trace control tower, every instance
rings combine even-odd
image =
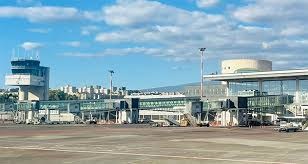
[[[46,67],[40,66],[40,62],[39,60],[27,59],[13,59],[11,62],[11,73],[13,74],[7,75],[6,74],[5,80],[5,84],[9,86],[18,86],[19,88],[19,101],[45,100],[48,100],[49,84],[49,67]]]

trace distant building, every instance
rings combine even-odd
[[[69,85],[67,85],[65,86],[60,88],[60,90],[64,92],[65,93],[73,95],[73,94],[77,93],[77,88],[73,86]]]
[[[65,85],[67,86],[60,87],[60,90],[70,95],[74,95],[83,100],[100,99],[109,98],[108,95],[110,95],[110,90],[109,88],[105,88],[101,86],[97,85],[94,86],[92,85],[78,88],[74,86],[69,85]],[[121,96],[122,97],[128,94],[126,87],[113,87],[112,97],[117,97]]]

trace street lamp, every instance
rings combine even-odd
[[[112,77],[115,72],[112,70],[108,70],[108,71],[110,74],[110,101],[112,98],[112,92],[113,88],[112,83]]]
[[[201,78],[200,91],[201,93],[200,94],[201,100],[203,97],[203,71],[204,67],[203,62],[203,57],[204,51],[207,49],[205,48],[199,48],[199,50],[201,53],[201,59],[200,57],[201,61],[200,65],[201,69],[200,67],[201,71]]]

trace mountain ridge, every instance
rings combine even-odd
[[[193,82],[195,83],[189,83],[177,85],[171,86],[160,87],[152,88],[145,89],[141,89],[141,91],[146,92],[184,92],[186,87],[191,86],[196,86],[200,84],[197,82]]]

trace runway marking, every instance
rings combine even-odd
[[[0,148],[5,149],[25,150],[35,150],[50,151],[63,152],[78,153],[82,153],[101,154],[120,155],[137,156],[152,157],[171,158],[186,159],[205,160],[224,161],[234,162],[253,163],[273,164],[294,164],[294,163],[266,161],[248,160],[242,160],[223,158],[219,158],[201,157],[197,157],[191,156],[193,157],[183,156],[170,155],[152,154],[137,153],[119,152],[113,152],[99,151],[79,150],[71,150],[61,149],[47,148],[41,147],[41,148],[21,147],[6,147],[0,146]]]
[[[285,142],[279,141],[272,141],[262,140],[246,139],[226,138],[206,138],[208,139],[201,138],[198,138],[194,139],[176,139],[170,140],[168,141],[175,142],[205,142],[210,143],[229,144],[243,145],[250,146],[257,146],[273,148],[286,149],[291,150],[289,149],[296,150],[307,150],[308,144],[300,143]]]
[[[63,147],[72,148],[80,146],[89,146],[89,144],[80,144],[82,143],[74,144],[69,144],[65,143],[61,144],[47,143],[42,144],[41,142],[29,141],[25,142],[21,141],[4,141],[7,142],[14,143],[33,144],[38,144],[43,146],[46,145],[52,145],[52,147],[59,147],[57,148]],[[238,153],[240,151],[228,150],[223,150],[205,149],[200,149],[196,148],[194,149],[187,148],[185,149],[181,148],[181,150],[188,151],[196,151],[207,152],[226,153],[234,153],[234,152]],[[152,149],[154,148],[151,146],[143,146],[139,147],[125,147],[125,149],[130,150],[148,149]],[[266,154],[266,155],[270,153],[271,152],[263,152],[245,151],[241,153],[248,154],[260,154],[258,155]],[[177,150],[180,148],[164,147],[153,147],[160,150]],[[107,147],[111,145],[101,144],[103,145],[91,145],[91,147],[98,148]],[[105,150],[107,149],[103,150],[101,148],[101,151],[118,151],[118,149],[117,149],[109,150],[111,149]],[[272,156],[280,156],[282,155],[272,154]],[[299,156],[301,155],[294,154],[291,156]],[[30,147],[32,146],[24,145],[22,146],[26,147]],[[176,141],[174,140],[169,140],[172,141]],[[9,146],[11,145],[7,145],[5,146]],[[285,152],[283,153],[287,153],[289,152]],[[0,142],[1,144],[1,140]]]
[[[185,151],[190,151],[207,152],[224,153],[232,153],[237,152],[235,153],[250,154],[258,154],[267,155],[272,152],[262,152],[246,151],[243,152],[231,150],[224,150],[208,149],[202,149],[194,148],[196,149],[186,148],[180,148],[164,147],[151,147],[146,146],[142,147],[126,147],[127,150],[131,150],[146,149],[152,149],[154,148],[160,150],[180,150],[178,149]],[[299,156],[301,155],[292,154],[295,156]],[[276,156],[280,156],[278,155],[272,154],[272,156],[274,155]],[[288,153],[290,152],[286,152],[284,153]],[[106,145],[101,145],[104,146]]]

